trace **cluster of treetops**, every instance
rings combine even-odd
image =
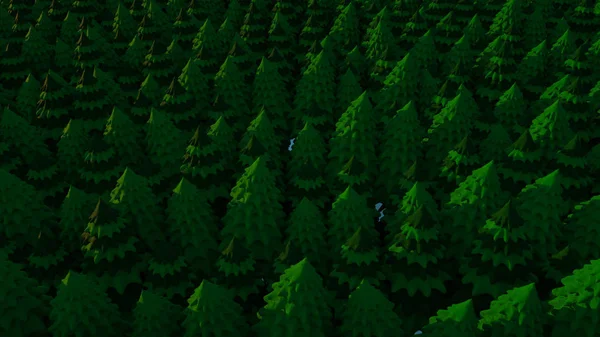
[[[600,0],[125,0],[1,0],[0,5],[0,337],[333,337],[401,337],[420,332],[427,337],[599,337],[600,329]]]

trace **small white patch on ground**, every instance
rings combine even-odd
[[[294,138],[290,139],[290,144],[288,148],[288,151],[292,151],[293,146],[295,142],[295,139],[297,138]]]
[[[385,208],[382,209],[383,203],[380,202],[375,205],[375,209],[380,212],[380,217],[378,219],[379,223],[381,220],[384,216],[384,212]]]
[[[420,330],[417,331],[413,334],[416,335],[420,335],[424,333]]]

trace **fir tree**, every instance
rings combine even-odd
[[[208,276],[213,269],[212,263],[217,257],[217,230],[216,223],[208,203],[206,195],[183,177],[179,183],[173,191],[173,195],[169,199],[167,210],[167,219],[170,224],[168,232],[169,237],[173,238],[173,243],[182,248],[187,266],[192,270],[195,275],[203,275]]]
[[[416,160],[422,157],[422,146],[421,141],[425,134],[425,130],[419,125],[418,114],[414,104],[411,100],[401,109],[397,111],[397,113],[385,127],[381,138],[382,148],[379,156],[380,170],[380,174],[378,180],[378,186],[387,198],[399,186],[407,186],[403,178],[403,173],[407,171]]]
[[[439,336],[448,336],[459,335],[467,337],[474,337],[478,335],[479,331],[477,330],[478,318],[473,305],[473,302],[470,298],[469,300],[456,304],[451,305],[446,309],[437,311],[436,316],[430,318],[428,324],[423,329],[424,334]]]
[[[354,3],[350,1],[337,16],[329,33],[329,35],[335,42],[337,46],[341,47],[340,54],[343,55],[350,51],[356,45],[360,42],[360,29],[358,12]]]
[[[97,277],[103,289],[114,288],[119,294],[123,294],[127,285],[141,283],[140,274],[141,270],[140,261],[139,240],[135,231],[128,227],[129,223],[110,205],[100,198],[97,203],[95,208],[89,219],[88,225],[81,235],[84,245],[80,248],[84,253],[85,260],[83,265],[83,269],[86,275]],[[120,266],[127,266],[125,269]]]
[[[297,93],[294,98],[294,118],[296,122],[296,128],[309,122],[316,127],[328,126],[334,123],[331,115],[333,112],[335,101],[335,70],[327,56],[324,52],[320,52],[313,60],[302,76],[297,85]]]
[[[396,63],[400,58],[401,52],[397,45],[392,32],[390,17],[385,7],[374,19],[374,27],[371,31],[367,33],[367,39],[363,44],[365,48],[365,59],[368,65],[370,72],[370,78],[375,91],[385,85],[388,75],[397,67]]]
[[[330,226],[328,231],[329,243],[329,247],[335,251],[341,247],[360,227],[372,228],[372,224],[375,213],[371,208],[367,206],[366,199],[355,191],[352,187],[348,187],[343,193],[339,194],[333,204],[331,210],[328,215]]]
[[[448,52],[455,43],[461,38],[463,34],[462,30],[462,26],[458,19],[453,11],[449,11],[436,25],[436,29],[435,40],[437,49],[439,52],[444,54]]]
[[[366,281],[362,281],[360,285],[350,294],[347,304],[342,313],[342,324],[340,328],[342,333],[355,337],[361,336],[378,337],[388,337],[400,335],[404,333],[401,327],[402,320],[397,315],[394,311],[394,303],[390,302],[382,292]]]
[[[510,331],[513,333],[526,337],[540,336],[543,332],[544,316],[542,305],[536,290],[535,284],[532,283],[527,285],[512,289],[491,303],[490,308],[481,312],[481,319],[478,326],[485,333],[491,336],[501,336]]]
[[[338,103],[336,107],[336,110],[338,118],[350,106],[352,102],[360,96],[364,91],[359,82],[359,79],[356,77],[351,68],[348,68],[344,74],[340,78],[337,94],[336,98]]]
[[[132,336],[139,337],[155,334],[159,334],[162,336],[174,336],[179,330],[177,324],[172,324],[178,322],[180,313],[177,307],[164,298],[148,290],[142,292],[138,301],[133,311],[133,327]]]
[[[268,2],[264,0],[250,0],[250,4],[245,15],[243,24],[240,29],[240,34],[241,36],[251,49],[254,54],[260,55],[264,49],[266,42],[266,38],[268,26],[270,19],[270,8],[268,8]]]
[[[0,251],[0,270],[3,276],[3,285],[0,291],[3,301],[2,315],[3,319],[0,325],[0,333],[9,336],[31,336],[45,331],[44,317],[48,314],[48,305],[49,299],[46,293],[47,289],[39,285],[38,281],[29,277],[23,270],[23,266],[15,263],[10,260],[6,251]]]
[[[82,337],[91,334],[97,336],[108,337],[119,336],[123,331],[119,328],[125,324],[119,315],[118,308],[108,297],[101,287],[88,275],[70,271],[58,287],[57,294],[51,302],[50,320],[53,324],[48,328],[53,337],[72,336]]]
[[[517,193],[527,184],[532,182],[543,173],[540,166],[535,164],[542,159],[542,152],[539,146],[533,140],[529,130],[525,130],[513,144],[506,149],[507,155],[501,160],[498,172],[503,178],[503,182],[509,182],[506,189],[512,193]]]
[[[269,112],[270,119],[273,126],[278,132],[288,132],[287,121],[287,117],[289,113],[289,95],[286,89],[284,80],[273,63],[267,59],[263,57],[257,71],[254,79],[253,96],[253,100],[254,112],[262,108]]]
[[[322,207],[328,199],[328,194],[326,188],[326,181],[323,176],[323,168],[326,164],[326,156],[327,152],[326,143],[321,135],[310,123],[306,123],[304,127],[299,133],[295,140],[294,148],[291,154],[290,162],[287,166],[288,170],[287,176],[290,183],[289,190],[291,199],[294,205],[304,196],[308,196],[311,201]]]
[[[397,110],[413,100],[418,88],[418,74],[419,68],[416,56],[409,52],[405,56],[401,61],[397,63],[390,74],[386,78],[384,82],[384,86],[378,96],[377,110],[383,112],[381,120],[384,124],[391,119]]]
[[[328,248],[326,240],[326,229],[321,209],[310,200],[303,196],[296,206],[290,216],[289,225],[286,229],[287,238],[285,248],[275,261],[274,267],[276,273],[283,273],[284,270],[306,258],[310,260],[317,270],[322,273],[327,273],[328,252]]]
[[[249,117],[250,109],[248,108],[246,99],[247,97],[244,82],[238,71],[238,67],[230,55],[225,60],[215,78],[215,98],[212,118],[216,121],[221,116],[236,122],[232,127],[237,131],[243,130],[250,122]]]
[[[242,166],[247,167],[251,165],[258,157],[263,157],[268,163],[271,173],[276,176],[281,175],[282,165],[279,156],[275,155],[279,152],[281,141],[280,137],[276,134],[268,114],[263,107],[254,120],[249,125],[240,142],[240,146],[241,152],[239,161]]]
[[[248,331],[248,327],[244,321],[242,314],[242,309],[233,299],[227,290],[204,279],[188,300],[189,305],[185,310],[185,319],[182,325],[185,330],[184,337],[196,337],[205,336],[208,334],[222,337],[247,336]]]
[[[598,275],[600,271],[600,261],[596,259],[591,261],[575,271],[561,280],[562,285],[552,291],[552,297],[548,303],[550,306],[550,313],[553,325],[552,336],[559,336],[564,333],[576,333],[583,336],[593,336],[598,326],[598,314],[595,308],[595,303],[598,299],[598,294],[589,291],[596,286]]]
[[[332,177],[337,176],[339,183],[333,183],[331,189],[335,192],[340,186],[349,185],[355,186],[354,188],[362,191],[367,183],[371,181],[374,177],[374,173],[369,164],[375,161],[377,157],[375,150],[376,144],[376,140],[374,132],[377,123],[372,114],[372,106],[366,92],[357,98],[340,118],[336,124],[336,130],[330,142],[331,148],[329,155],[330,163],[328,169],[329,173]]]
[[[149,177],[152,184],[161,182],[163,179],[168,183],[173,181],[179,172],[178,166],[181,161],[181,149],[183,148],[185,137],[181,133],[169,119],[167,115],[158,109],[151,109],[146,131],[147,151],[150,161],[157,168],[156,172],[151,172]]]
[[[198,126],[185,151],[181,171],[188,180],[206,192],[210,201],[218,197],[226,197],[232,185],[231,178],[233,175],[233,168],[237,145],[235,142],[233,131],[226,122],[224,118],[221,117],[205,132]]]
[[[495,298],[515,286],[519,286],[535,280],[534,276],[527,273],[527,266],[534,261],[533,250],[526,235],[526,222],[521,216],[515,201],[509,200],[502,208],[491,216],[479,230],[472,247],[471,253],[467,252],[467,259],[460,268],[463,283],[473,285],[472,295],[489,294]]]
[[[306,258],[284,271],[279,281],[273,284],[273,290],[264,297],[266,304],[258,313],[259,322],[254,327],[255,332],[262,336],[283,336],[292,337],[309,336],[324,337],[332,332],[331,319],[332,314],[328,304],[328,294],[323,286],[321,278],[307,259]]]
[[[410,297],[420,293],[429,298],[434,290],[441,293],[446,293],[445,282],[451,278],[440,265],[444,257],[445,247],[439,243],[440,239],[437,235],[440,231],[439,223],[436,219],[438,215],[432,214],[429,207],[421,206],[403,222],[398,233],[391,241],[388,254],[388,266],[386,270],[387,278],[391,283],[391,292],[397,292],[404,289]]]
[[[519,87],[515,82],[499,99],[497,103],[495,104],[494,113],[495,120],[508,132],[511,138],[515,138],[523,132],[527,121],[523,116],[526,115],[527,109],[527,104]]]

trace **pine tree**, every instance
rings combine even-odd
[[[425,130],[419,125],[418,114],[414,104],[411,100],[403,108],[398,110],[396,114],[385,127],[381,139],[382,146],[379,157],[380,172],[378,180],[378,188],[382,189],[382,193],[387,198],[393,193],[398,186],[407,185],[402,176],[412,165],[414,161],[422,157],[422,146],[421,142],[425,134]]]
[[[568,121],[567,112],[558,99],[553,104],[548,107],[539,115],[533,120],[529,128],[529,131],[534,142],[539,145],[546,160],[555,157],[555,152],[568,142],[572,136],[573,132],[570,128]]]
[[[263,107],[249,125],[241,139],[240,144],[241,152],[239,162],[244,167],[248,167],[259,157],[263,158],[268,162],[268,166],[272,174],[279,177],[282,172],[282,164],[278,155],[281,142],[280,138],[274,130],[269,113]]]
[[[62,130],[65,126],[68,119],[72,113],[69,112],[70,108],[74,102],[74,92],[67,81],[62,78],[59,74],[49,69],[42,79],[41,85],[38,89],[39,99],[35,100],[36,104],[35,115],[39,121],[40,119],[45,123],[39,123],[39,125],[45,133],[45,137],[55,140],[59,138]]]
[[[270,17],[270,9],[267,4],[269,3],[264,0],[250,0],[250,2],[244,20],[243,24],[240,29],[240,35],[252,50],[253,53],[260,58],[260,55],[263,51],[266,44],[266,38]]]
[[[436,316],[430,318],[428,324],[423,329],[424,334],[438,336],[449,336],[458,335],[468,337],[474,337],[478,335],[479,331],[477,330],[478,318],[473,305],[473,302],[470,298],[469,300],[456,304],[452,305],[446,309],[437,311]]]
[[[328,172],[331,177],[337,176],[338,180],[336,183],[332,181],[331,190],[339,193],[340,186],[352,185],[356,189],[362,191],[366,189],[366,185],[374,179],[374,173],[369,163],[376,161],[377,157],[375,149],[377,145],[374,131],[376,127],[376,121],[373,117],[372,112],[372,106],[367,95],[367,92],[363,92],[351,105],[341,117],[336,124],[336,130],[330,141],[331,147],[329,155],[329,161]]]
[[[328,126],[334,123],[332,115],[335,103],[335,70],[327,56],[324,52],[320,52],[312,61],[302,76],[297,85],[297,92],[294,98],[294,106],[295,108],[293,116],[296,123],[296,128],[309,122],[318,128]]]
[[[187,301],[189,304],[185,311],[185,319],[182,325],[185,330],[184,337],[198,337],[210,335],[222,337],[247,337],[249,329],[243,318],[242,308],[233,299],[229,292],[223,288],[204,279]]]
[[[226,197],[232,185],[231,178],[235,170],[233,169],[237,146],[234,139],[233,131],[226,122],[224,118],[220,117],[206,132],[199,127],[197,128],[186,149],[181,170],[185,177],[207,193],[209,200],[212,201],[218,197]]]
[[[253,85],[253,103],[254,111],[257,111],[264,107],[265,110],[269,112],[270,119],[274,128],[279,132],[288,133],[287,120],[289,113],[289,92],[285,90],[286,86],[284,80],[273,63],[267,59],[263,57],[257,70]]]
[[[511,138],[515,138],[523,132],[528,121],[524,117],[527,112],[527,103],[517,83],[514,83],[508,90],[504,92],[495,105],[494,112],[495,121],[496,121],[508,132]]]
[[[123,294],[127,285],[141,283],[140,274],[141,270],[139,245],[136,231],[132,229],[126,219],[121,216],[117,210],[100,198],[97,203],[95,208],[89,219],[88,225],[81,235],[84,244],[81,249],[84,253],[85,260],[83,266],[83,270],[86,275],[96,277],[103,289],[114,288],[119,294]]]
[[[213,269],[212,262],[216,260],[217,256],[217,229],[215,221],[208,203],[206,195],[183,177],[179,183],[173,191],[173,195],[169,199],[167,210],[167,219],[170,224],[168,232],[169,237],[173,238],[174,244],[182,248],[187,266],[192,270],[195,275],[201,275],[208,276]]]
[[[567,29],[556,41],[552,46],[549,53],[549,61],[550,65],[554,71],[560,71],[563,67],[566,60],[576,51],[577,47],[575,37],[571,30]]]
[[[333,264],[330,275],[337,280],[338,285],[345,285],[351,290],[359,286],[361,280],[365,280],[378,286],[385,278],[382,268],[381,250],[379,242],[379,235],[372,222],[369,227],[360,226],[356,230],[339,249],[340,258],[336,258],[339,262]]]
[[[384,86],[378,96],[377,110],[382,112],[381,122],[386,123],[392,118],[396,111],[414,99],[418,89],[418,74],[419,68],[416,56],[409,52],[405,56],[401,61],[397,63],[390,74],[386,78],[384,82]]]
[[[173,23],[173,32],[177,38],[180,45],[183,50],[191,50],[193,45],[193,40],[200,29],[202,23],[191,11],[192,7],[188,6],[187,8],[181,8],[178,13]]]
[[[247,250],[251,258],[256,260],[260,263],[257,267],[261,273],[267,273],[262,268],[267,266],[262,265],[263,261],[271,261],[275,254],[281,251],[281,222],[284,216],[281,204],[281,193],[276,186],[275,177],[270,173],[266,158],[258,157],[253,164],[246,168],[244,174],[238,180],[235,187],[231,191],[231,199],[228,204],[226,214],[223,219],[224,226],[219,236],[222,238],[220,250],[224,252],[239,246],[242,250]],[[235,268],[244,268],[235,261],[233,263]],[[256,278],[254,281],[244,283],[256,282]],[[240,275],[235,271],[236,276]],[[226,263],[223,259],[221,263]]]
[[[296,32],[295,27],[292,27],[288,21],[287,16],[280,11],[274,15],[269,28],[267,42],[267,50],[277,48],[282,54],[292,58],[294,57],[294,53],[297,49],[297,43],[294,37]]]
[[[164,180],[168,184],[174,182],[179,172],[179,164],[181,161],[181,150],[184,146],[185,142],[184,134],[181,133],[170,120],[166,114],[157,109],[151,109],[146,131],[147,152],[151,163],[156,167],[156,172],[151,172],[149,177],[151,184],[159,183]]]
[[[138,34],[146,47],[150,47],[153,41],[169,41],[171,36],[171,30],[172,26],[166,11],[163,11],[163,5],[156,0],[144,0],[142,3],[142,7],[140,13],[142,16],[139,21]],[[135,19],[136,14],[132,13]]]
[[[42,27],[35,25],[31,25],[24,40],[22,48],[22,56],[27,63],[32,65],[32,68],[36,73],[47,69],[51,65],[51,61],[53,57],[54,50],[53,45],[42,34]]]
[[[496,169],[496,164],[492,161],[473,171],[450,195],[450,199],[445,210],[451,218],[454,224],[448,234],[451,237],[452,247],[459,250],[458,254],[465,253],[461,249],[468,249],[474,238],[475,230],[481,224],[485,224],[486,219],[500,208],[506,199]],[[461,242],[466,243],[463,245],[457,244]]]
[[[501,160],[498,172],[503,178],[503,182],[507,183],[507,191],[517,193],[527,184],[531,183],[542,174],[541,165],[537,164],[542,158],[542,152],[538,144],[533,141],[531,134],[529,130],[525,130],[513,144],[507,148],[507,155]]]
[[[215,78],[215,99],[214,103],[215,107],[212,112],[212,119],[216,121],[219,117],[223,116],[231,122],[236,121],[232,126],[236,132],[242,130],[250,123],[249,117],[250,109],[248,108],[246,98],[247,98],[246,91],[243,79],[238,71],[238,67],[230,55],[225,60]]]
[[[133,330],[131,336],[138,337],[152,335],[173,336],[177,333],[179,329],[178,325],[173,323],[178,322],[180,313],[177,307],[166,299],[150,291],[145,290],[142,293],[133,311]]]
[[[436,24],[436,31],[435,38],[436,46],[438,51],[443,54],[447,53],[456,42],[460,39],[463,34],[462,30],[462,26],[458,19],[453,11],[450,11],[442,18]]]
[[[330,224],[328,232],[329,241],[329,247],[335,251],[340,247],[361,227],[370,228],[372,227],[373,218],[375,217],[375,211],[368,207],[365,198],[357,193],[350,185],[345,191],[337,196],[328,215]]]
[[[434,290],[442,293],[446,292],[445,282],[452,278],[440,266],[444,257],[445,247],[439,243],[440,239],[438,235],[440,231],[436,213],[432,214],[429,207],[421,206],[404,221],[398,234],[390,242],[386,272],[387,278],[391,283],[391,292],[397,292],[404,289],[411,297],[419,293],[429,298]]]
[[[0,289],[0,295],[3,299],[2,314],[3,319],[0,325],[0,333],[7,336],[31,336],[46,331],[46,327],[44,323],[44,318],[48,313],[48,302],[50,300],[46,294],[47,289],[39,285],[38,281],[29,277],[23,270],[22,266],[11,261],[6,251],[0,251],[0,271],[3,276],[3,285]]]
[[[322,136],[310,123],[306,123],[304,127],[296,137],[288,168],[287,177],[290,183],[288,190],[289,197],[295,206],[305,195],[317,205],[323,207],[325,203],[329,198],[326,187],[326,181],[323,177],[323,168],[326,164],[327,147]]]
[[[502,336],[510,331],[521,336],[527,337],[540,336],[543,332],[543,326],[545,319],[542,305],[536,290],[535,283],[530,284],[509,290],[491,303],[490,308],[481,312],[481,319],[478,326],[485,333],[491,336]]]
[[[118,307],[111,301],[103,290],[92,277],[72,271],[70,271],[58,287],[57,294],[51,302],[50,320],[52,324],[48,329],[54,337],[71,336],[81,337],[92,334],[96,336],[108,337],[119,336],[122,332],[121,328],[124,324],[119,314]]]
[[[568,250],[575,256],[575,260],[578,266],[586,261],[595,260],[599,258],[597,251],[594,247],[598,242],[594,240],[598,235],[596,228],[598,221],[597,214],[599,210],[600,198],[596,195],[588,200],[576,205],[573,212],[569,215],[568,224],[565,229],[569,236],[571,243]]]
[[[3,213],[5,215],[0,223],[1,247],[5,249],[9,249],[22,254],[26,257],[30,244],[29,235],[36,235],[40,232],[43,221],[47,219],[50,214],[47,208],[41,201],[34,188],[14,175],[4,170],[0,170],[0,192],[2,196]],[[19,256],[20,261],[24,256]],[[26,209],[23,205],[27,205]]]
[[[185,97],[181,99],[187,101],[190,107],[194,107],[198,111],[194,115],[193,121],[197,121],[203,124],[207,123],[208,117],[209,117],[207,113],[203,113],[203,111],[209,108],[210,104],[211,87],[209,85],[210,81],[209,74],[204,73],[201,68],[198,61],[190,58],[182,70],[177,80],[181,86],[185,91],[182,95]]]
[[[306,258],[284,271],[279,281],[273,284],[273,290],[264,297],[266,304],[258,313],[259,322],[253,328],[258,335],[265,336],[280,336],[293,337],[310,336],[323,337],[328,335],[332,332],[331,319],[332,314],[328,304],[328,294],[323,286],[321,278],[307,259]]]
[[[107,120],[103,135],[103,139],[109,146],[113,148],[119,159],[120,165],[129,166],[130,164],[132,168],[140,169],[140,172],[143,172],[142,167],[144,160],[144,156],[143,148],[140,144],[142,140],[142,134],[128,115],[122,111],[118,107],[114,107],[110,115]]]
[[[520,286],[536,280],[533,275],[527,273],[529,264],[534,262],[533,250],[526,234],[527,223],[521,216],[515,200],[509,200],[502,208],[491,216],[479,230],[470,252],[467,252],[467,259],[459,269],[463,276],[462,283],[473,285],[472,296],[487,294],[496,297],[515,286]]]
[[[327,273],[327,262],[329,262],[328,252],[328,248],[326,240],[326,229],[321,209],[309,199],[303,197],[294,209],[290,216],[289,225],[286,229],[286,244],[284,250],[277,258],[274,265],[276,273],[283,273],[284,270],[306,258],[311,261],[317,270],[321,273]]]
[[[159,220],[160,212],[155,195],[149,185],[148,179],[135,173],[131,168],[126,168],[122,175],[118,178],[116,186],[110,193],[110,198],[109,203],[113,205],[120,213],[123,218],[133,229],[133,231],[147,247],[152,247],[154,243],[162,237],[159,227]]]
[[[378,337],[388,337],[402,335],[404,332],[401,327],[402,320],[397,315],[394,311],[394,303],[388,300],[384,294],[379,290],[366,281],[362,281],[360,285],[351,293],[342,314],[342,324],[340,328],[342,333],[355,337],[361,336]]]
[[[346,54],[360,42],[360,32],[359,15],[356,6],[353,2],[349,2],[337,16],[329,33],[329,35],[341,49],[338,54],[342,55]]]
[[[598,294],[589,291],[596,286],[598,275],[600,271],[600,260],[595,259],[589,262],[561,280],[562,285],[552,291],[552,297],[548,303],[550,307],[550,313],[553,325],[552,336],[559,336],[565,333],[575,333],[582,336],[593,336],[598,327],[598,313],[595,309],[598,298]]]
[[[560,180],[560,172],[557,170],[547,175],[539,178],[533,183],[526,186],[517,196],[517,206],[525,224],[525,236],[529,239],[534,251],[534,256],[542,260],[537,260],[541,268],[548,269],[547,265],[548,257],[556,253],[560,250],[559,242],[561,234],[562,222],[562,218],[565,214],[569,206],[567,202],[563,198],[561,194],[563,189]],[[552,278],[557,276],[552,274],[555,270],[545,270]]]

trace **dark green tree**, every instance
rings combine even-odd
[[[180,319],[181,314],[178,307],[173,304],[166,299],[150,291],[146,290],[142,292],[133,312],[133,327],[132,336],[139,337],[155,334],[160,334],[161,336],[170,337],[175,336],[179,331],[179,327],[177,323]]]
[[[269,112],[269,118],[273,127],[280,133],[288,133],[287,119],[290,112],[289,95],[283,78],[277,70],[275,64],[263,57],[257,70],[253,85],[253,103],[254,111],[258,111],[262,108]]]
[[[184,337],[203,337],[209,335],[223,337],[246,337],[249,329],[243,318],[242,308],[233,299],[230,293],[225,289],[204,279],[187,301],[189,304],[185,311],[185,319],[182,325],[185,330]]]
[[[373,117],[373,109],[366,91],[357,98],[340,118],[336,124],[336,130],[333,136],[330,140],[330,147],[328,173],[331,177],[337,177],[338,183],[332,181],[331,190],[339,194],[341,186],[351,185],[356,189],[363,191],[367,184],[374,179],[374,175],[373,166],[368,164],[377,160],[376,147],[376,139],[375,130],[377,121]]]
[[[293,204],[296,205],[305,195],[318,206],[323,207],[325,203],[329,199],[326,182],[323,176],[323,168],[326,164],[327,146],[322,136],[310,123],[306,123],[304,127],[299,133],[295,141],[289,164],[287,166],[287,177],[290,183],[288,191]]]
[[[487,294],[495,298],[515,286],[520,286],[536,280],[534,276],[528,272],[528,265],[534,262],[533,250],[526,234],[526,222],[521,216],[515,200],[509,200],[500,210],[495,213],[480,227],[473,243],[471,251],[467,253],[467,258],[460,268],[463,283],[472,285],[472,296]]]
[[[232,56],[227,56],[215,78],[215,92],[214,109],[208,113],[212,113],[212,119],[215,121],[222,116],[231,121],[233,129],[238,132],[244,129],[249,125],[250,119],[250,111],[247,100],[247,90],[242,77],[238,71],[238,67],[234,61]]]
[[[261,58],[260,57],[263,52],[266,45],[266,38],[270,21],[271,21],[270,12],[271,8],[268,7],[269,2],[264,0],[250,0],[250,2],[242,25],[240,29],[240,34],[241,36],[251,49],[255,57]]]
[[[296,206],[290,216],[289,225],[286,229],[286,244],[284,250],[275,261],[274,267],[276,273],[282,273],[288,268],[306,258],[310,260],[317,270],[321,273],[327,273],[327,269],[330,258],[327,256],[329,252],[326,240],[326,227],[321,209],[310,200],[303,196]]]
[[[473,305],[473,302],[471,299],[457,304],[450,305],[447,309],[437,311],[436,316],[430,318],[428,324],[423,329],[424,334],[442,337],[458,335],[469,337],[475,337],[479,335],[479,331],[477,330],[478,318]]]
[[[332,313],[328,305],[329,301],[328,294],[319,275],[306,258],[285,270],[278,281],[272,285],[273,290],[264,297],[266,304],[258,313],[259,322],[252,328],[260,336],[282,336],[291,337],[312,336],[321,337],[328,336],[332,331],[331,321]]]
[[[548,303],[550,307],[550,317],[553,325],[552,336],[559,336],[564,333],[576,333],[582,336],[593,336],[598,328],[598,315],[595,304],[598,300],[598,296],[593,290],[597,283],[596,281],[600,272],[600,260],[594,259],[561,280],[562,285],[552,291],[552,297]]]
[[[362,281],[358,287],[350,294],[347,304],[343,310],[342,315],[342,324],[340,328],[342,333],[355,337],[361,336],[370,337],[389,337],[404,333],[401,326],[402,321],[394,311],[394,303],[388,300],[384,294],[367,281]]]
[[[0,289],[0,293],[3,299],[2,322],[0,325],[0,333],[10,336],[32,336],[42,332],[47,329],[44,322],[44,318],[48,313],[48,303],[50,299],[47,295],[47,289],[39,285],[38,281],[29,277],[23,270],[22,266],[11,261],[6,251],[0,251],[0,271],[3,275],[3,285]]]
[[[109,298],[102,287],[90,276],[72,271],[70,271],[58,287],[57,294],[51,302],[50,320],[52,324],[49,328],[50,333],[55,337],[72,336],[81,337],[92,334],[96,336],[111,337],[121,335],[125,323],[119,314],[118,307]]]
[[[493,337],[502,336],[506,333],[513,333],[525,337],[540,336],[543,332],[543,325],[545,321],[545,317],[542,304],[540,300],[534,282],[530,284],[508,290],[506,294],[502,295],[491,303],[490,308],[480,313],[481,319],[478,326],[483,332],[483,333]]]

